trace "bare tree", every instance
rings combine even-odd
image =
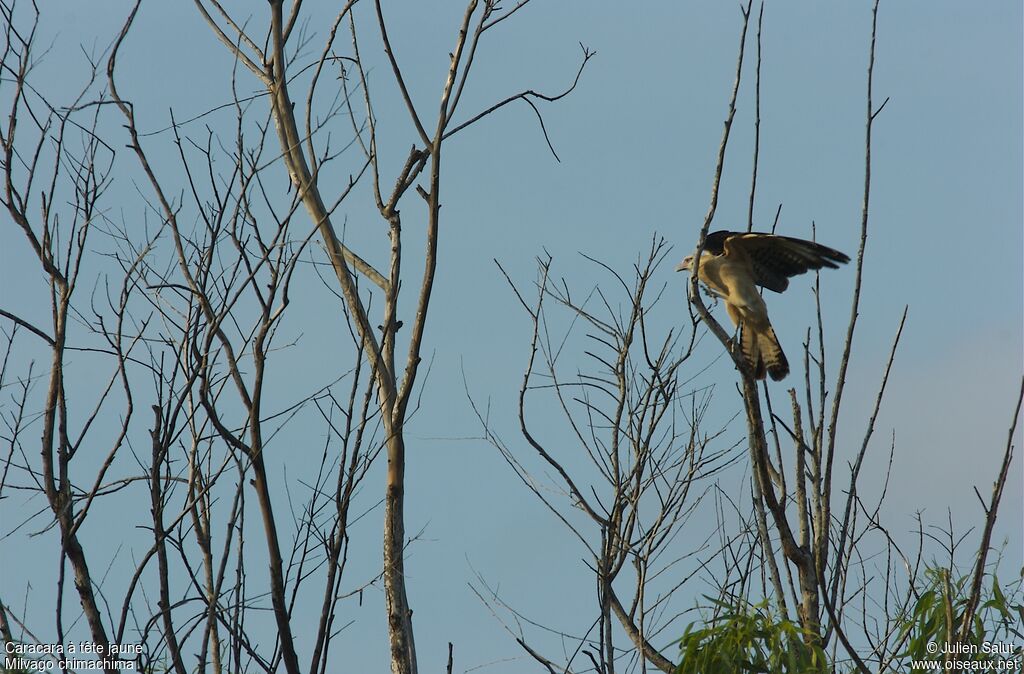
[[[491,0],[468,2],[457,27],[436,113],[415,101],[391,40],[381,2],[342,5],[312,58],[301,2],[270,1],[259,26],[214,0],[196,0],[195,8],[234,61],[228,104],[181,122],[173,113],[164,131],[149,133],[119,75],[142,3],[137,1],[107,53],[87,57],[92,72],[77,98],[56,103],[33,80],[42,9],[4,1],[3,83],[8,123],[2,134],[5,209],[38,262],[50,294],[50,326],[2,309],[8,357],[29,332],[49,352],[48,385],[35,421],[34,366],[16,376],[5,366],[0,383],[20,393],[5,410],[7,448],[0,490],[43,494],[60,540],[61,567],[70,566],[90,638],[112,656],[133,658],[141,668],[286,671],[327,672],[331,642],[346,622],[338,603],[379,582],[384,588],[392,672],[414,674],[417,660],[405,569],[405,426],[415,409],[442,228],[443,147],[454,135],[517,100],[538,108],[571,92],[592,53],[585,49],[572,85],[555,96],[524,90],[468,115],[459,106],[482,39],[528,3],[504,10]],[[330,306],[352,340],[322,357],[325,374],[317,386],[289,398],[280,394],[273,362],[286,361],[301,331],[288,319],[296,285],[307,286],[328,265],[335,279],[320,278]],[[88,514],[119,503],[126,513],[142,487],[149,505],[148,544],[131,552],[124,583],[97,578],[91,553],[81,534],[99,522]],[[381,140],[363,52],[382,52],[407,113],[406,154],[395,163],[377,152]],[[270,460],[290,443],[289,421],[319,418],[322,442],[318,469],[297,500]],[[347,577],[352,521],[383,504],[383,566],[378,575],[352,580]],[[343,209],[356,197],[369,196],[387,236],[386,247],[359,255],[345,239]],[[108,372],[93,401],[68,399],[68,352],[91,354]],[[109,192],[119,175],[133,175],[145,203],[138,216],[118,222]],[[388,459],[381,496],[356,505],[377,456]],[[403,246],[403,215],[425,223],[424,248],[414,252]],[[318,627],[308,640],[295,631],[298,606],[315,606]],[[75,455],[80,447],[106,432],[107,455],[98,463]],[[21,640],[11,627],[31,618],[2,602],[4,641]],[[62,603],[63,571],[54,608],[59,642],[74,610]],[[38,460],[30,457],[26,426],[43,428]],[[255,616],[268,605],[272,621],[270,642]],[[266,586],[253,580],[252,560],[266,560]],[[145,652],[126,654],[114,646],[138,640]],[[95,290],[79,302],[83,271]],[[178,157],[177,167],[159,159],[169,147]],[[262,89],[255,95],[243,93],[248,78]],[[341,147],[336,140],[339,125],[349,138]],[[128,158],[114,150],[127,143]],[[245,524],[254,512],[258,528]]]
[[[334,671],[344,654],[338,643],[368,588],[381,588],[392,672],[414,674],[419,668],[406,573],[406,430],[424,386],[430,310],[442,241],[446,146],[460,132],[516,101],[529,105],[550,148],[540,107],[572,92],[593,53],[584,48],[574,80],[559,94],[518,91],[471,112],[463,102],[480,45],[528,4],[470,0],[451,29],[449,61],[427,104],[417,98],[380,0],[342,3],[319,36],[308,31],[310,3],[272,0],[249,16],[217,0],[194,0],[195,10],[234,67],[224,81],[224,105],[148,119],[122,74],[136,52],[138,1],[107,49],[79,57],[87,72],[78,93],[54,95],[37,70],[48,8],[0,0],[5,42],[0,60],[4,233],[36,267],[18,292],[44,301],[0,308],[4,353],[0,369],[0,498],[6,537],[50,542],[55,586],[0,598],[0,637],[6,643],[90,640],[102,648],[107,672],[131,663],[143,671]],[[679,636],[701,621],[714,626],[734,605],[767,603],[803,645],[864,671],[897,670],[922,632],[906,618],[935,584],[944,640],[968,642],[985,620],[994,528],[1012,458],[1019,399],[999,475],[982,506],[985,520],[969,574],[959,579],[952,570],[964,538],[919,522],[913,546],[899,541],[858,488],[907,313],[896,327],[889,359],[879,365],[875,407],[859,433],[838,426],[856,330],[868,237],[872,128],[881,110],[872,96],[877,1],[869,53],[863,204],[851,311],[842,345],[826,343],[821,282],[815,281],[816,321],[805,337],[803,379],[780,402],[756,382],[691,281],[691,324],[663,330],[666,286],[657,283],[669,246],[656,239],[627,273],[590,259],[604,278],[592,291],[579,294],[546,257],[530,292],[506,275],[533,328],[515,414],[523,444],[503,439],[478,407],[484,432],[523,483],[579,541],[595,592],[578,625],[549,627],[480,579],[473,585],[531,659],[548,671],[676,671]],[[745,439],[707,421],[716,390],[700,366],[708,346],[737,365]],[[295,306],[313,302],[338,333],[314,358],[318,370],[296,388],[288,372],[308,343]],[[753,3],[742,8],[739,54],[700,247],[713,222],[744,66]],[[366,570],[352,552],[377,548],[357,523],[380,510],[382,565]],[[749,504],[718,484],[728,470],[748,468]],[[376,115],[389,89],[402,106],[402,123],[384,127]],[[760,113],[759,92],[747,227],[754,223]],[[944,570],[927,567],[927,540],[949,553]],[[98,531],[114,522],[125,541],[113,551]],[[346,220],[361,202],[374,216],[356,227]],[[544,404],[565,423],[554,429],[537,410]],[[544,629],[560,642],[561,652],[537,636]],[[316,461],[287,461],[299,449]]]
[[[687,579],[684,564],[712,556],[716,543],[711,535],[698,542],[689,537],[683,553],[677,550],[683,525],[690,520],[707,491],[706,481],[737,458],[735,447],[712,448],[719,434],[704,432],[702,421],[711,399],[711,390],[686,391],[680,374],[694,347],[673,330],[658,338],[648,324],[661,325],[662,319],[651,319],[666,287],[651,287],[669,248],[664,240],[657,240],[635,266],[630,279],[595,261],[615,286],[615,293],[600,290],[575,298],[566,282],[550,279],[552,259],[540,260],[535,300],[530,301],[516,288],[515,293],[533,325],[528,362],[519,393],[518,420],[523,437],[553,476],[545,481],[488,423],[486,415],[474,405],[486,435],[531,492],[572,532],[586,550],[586,563],[594,576],[597,594],[596,615],[584,634],[565,632],[564,637],[577,645],[563,664],[542,653],[520,629],[515,638],[528,653],[552,671],[575,670],[589,662],[597,672],[614,672],[622,658],[642,666],[646,660],[663,672],[674,671],[673,656],[655,644],[677,639],[679,615],[669,601]],[[533,398],[551,398],[569,430],[570,443],[544,438],[546,422],[532,421],[529,409]],[[561,356],[572,351],[570,334],[578,321],[586,329],[585,349],[593,368],[564,373]],[[481,598],[516,615],[516,609],[486,587],[476,589]],[[566,314],[568,327],[562,330],[558,314]],[[586,456],[583,465],[568,456]],[[627,644],[617,642],[623,633]]]
[[[820,280],[815,282],[818,295],[818,352],[814,361],[817,368],[818,418],[812,422],[810,441],[806,443],[796,389],[789,390],[794,418],[791,433],[795,444],[794,493],[788,494],[781,450],[772,457],[757,383],[728,335],[708,311],[699,292],[697,270],[691,275],[689,295],[701,319],[729,352],[740,372],[759,526],[763,544],[768,544],[765,509],[780,543],[788,574],[791,567],[796,573],[798,588],[796,607],[799,620],[810,640],[825,640],[820,618],[822,599],[833,619],[832,627],[860,668],[867,671],[842,631],[835,614],[836,594],[844,581],[854,540],[851,519],[858,473],[874,425],[872,420],[850,478],[845,521],[835,530],[831,511],[837,423],[858,314],[869,214],[871,129],[880,108],[872,107],[872,81],[878,2],[874,6],[868,73],[866,162],[860,245],[857,256],[851,316],[840,361],[838,380],[831,401],[831,420],[826,432],[824,424],[827,376],[820,307]],[[700,232],[696,260],[699,269],[700,253],[716,212],[719,186],[741,81],[745,39],[753,4],[749,2],[743,14],[743,28],[735,81],[716,166],[709,208]],[[806,348],[806,398],[810,410],[812,397],[809,339]],[[771,572],[775,595],[779,598],[786,596],[779,573]],[[877,397],[880,405],[888,374],[888,365]],[[772,425],[776,421],[765,386],[766,401]],[[832,534],[837,532],[836,559],[832,561]],[[788,503],[795,502],[796,524],[792,521]],[[893,348],[893,355],[902,330],[902,321]],[[756,186],[756,172],[751,189],[751,202]]]
[[[589,628],[582,631],[559,628],[528,617],[493,590],[478,593],[499,613],[521,646],[549,670],[614,672],[618,661],[641,672],[648,663],[665,672],[676,671],[673,642],[684,631],[671,621],[688,610],[680,588],[694,573],[708,569],[718,597],[708,607],[707,625],[715,624],[726,610],[770,600],[779,624],[792,624],[819,668],[826,649],[832,662],[847,662],[863,673],[907,666],[908,620],[923,592],[926,527],[920,521],[913,550],[899,543],[879,517],[889,478],[887,471],[878,501],[865,503],[858,487],[908,312],[895,327],[890,355],[880,367],[874,406],[860,436],[838,428],[858,319],[869,230],[872,129],[887,100],[876,106],[873,89],[879,2],[875,2],[868,50],[863,193],[854,286],[844,341],[838,347],[825,342],[821,278],[814,278],[816,326],[808,329],[803,352],[803,381],[787,390],[788,422],[765,384],[762,390],[733,339],[711,314],[700,292],[696,268],[691,275],[688,295],[697,315],[688,341],[670,329],[663,338],[652,329],[645,294],[664,251],[658,242],[636,269],[632,286],[608,266],[614,287],[626,290],[625,312],[600,284],[582,298],[570,291],[571,282],[549,280],[550,260],[541,261],[536,300],[531,303],[515,290],[534,328],[517,412],[526,450],[538,455],[542,469],[552,469],[553,486],[542,480],[523,452],[496,434],[487,416],[477,410],[487,435],[526,485],[581,542],[596,583],[597,614]],[[752,499],[750,509],[722,494],[737,523],[717,539],[694,543],[695,520],[713,518],[724,528],[724,510],[699,501],[714,488],[712,477],[735,457],[722,429],[708,431],[701,424],[711,388],[689,373],[700,324],[717,339],[736,367],[745,420]],[[978,605],[995,518],[1013,450],[1010,442],[989,503],[984,505],[985,523],[963,610],[950,611],[948,642],[968,640],[977,628],[968,623]],[[735,76],[713,174],[710,203],[698,237],[697,265],[714,218],[741,85],[753,2],[743,8]],[[547,393],[564,415],[571,446],[552,447],[528,420],[526,399]],[[759,139],[762,6],[758,17],[753,166],[748,229],[753,228]],[[546,301],[562,306],[588,329],[589,344],[577,347],[566,332],[554,332]],[[542,624],[575,647],[557,659],[524,631],[524,623]],[[592,358],[598,368],[567,378],[556,365],[579,354]],[[658,576],[667,572],[679,581],[653,594]],[[574,465],[572,443],[584,450],[592,466]],[[700,555],[695,571],[685,572],[676,562]],[[628,582],[633,598],[622,603],[618,588]],[[681,434],[671,410],[688,421]],[[616,644],[616,633],[627,637],[625,647]],[[687,540],[682,552],[669,542]],[[847,455],[845,471],[836,463]],[[831,358],[838,359],[833,381]],[[621,632],[612,630],[614,614]],[[634,573],[622,573],[628,561]]]

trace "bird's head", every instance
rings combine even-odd
[[[694,257],[693,255],[689,255],[680,262],[675,269],[677,272],[682,271],[690,271],[692,268]]]

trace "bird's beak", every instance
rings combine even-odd
[[[688,271],[690,268],[690,261],[685,259],[679,263],[675,268],[675,272]]]

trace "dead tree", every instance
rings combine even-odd
[[[585,551],[584,562],[594,578],[597,599],[595,612],[584,612],[576,628],[547,626],[571,646],[570,655],[560,659],[513,624],[532,620],[480,578],[476,592],[502,618],[524,650],[550,671],[612,671],[649,664],[666,673],[674,672],[674,642],[682,631],[679,589],[719,553],[715,535],[705,533],[680,552],[685,526],[698,511],[715,475],[738,458],[737,447],[713,448],[719,433],[705,431],[703,419],[711,403],[713,387],[691,390],[682,374],[695,345],[680,332],[659,333],[665,317],[657,316],[666,288],[655,284],[668,250],[666,242],[658,239],[635,264],[632,277],[621,276],[605,264],[593,261],[615,289],[576,294],[565,280],[551,279],[552,259],[541,260],[532,299],[512,284],[532,327],[528,361],[519,393],[518,424],[527,446],[540,460],[539,468],[489,425],[486,414],[474,405],[486,435],[526,486],[569,530]],[[550,437],[548,414],[539,419],[535,409],[557,410],[569,439]],[[580,349],[587,354],[588,367],[573,370],[573,356]],[[574,333],[586,331],[579,346]]]
[[[36,371],[3,376],[22,393],[4,413],[9,427],[2,490],[44,494],[94,643],[128,643],[136,628],[147,651],[137,658],[139,667],[160,663],[181,674],[198,665],[218,671],[328,671],[329,648],[339,628],[339,603],[372,583],[384,586],[392,671],[413,674],[418,668],[405,573],[405,424],[415,406],[442,234],[443,149],[453,136],[505,106],[523,100],[534,110],[571,92],[592,53],[585,49],[574,82],[558,95],[522,91],[468,114],[460,104],[482,39],[528,3],[504,10],[490,0],[469,2],[453,32],[449,67],[438,87],[440,106],[430,113],[411,94],[380,2],[340,7],[313,58],[308,55],[302,2],[270,1],[259,29],[215,0],[197,0],[194,7],[235,62],[226,105],[182,122],[173,115],[163,132],[149,133],[119,75],[135,38],[136,2],[108,53],[90,61],[92,76],[72,101],[51,102],[32,82],[41,8],[4,1],[3,87],[10,104],[2,136],[5,208],[47,281],[52,326],[3,309],[9,354],[31,336],[49,355],[39,460],[25,452]],[[286,401],[277,393],[273,364],[297,339],[288,319],[294,289],[317,265],[330,266],[334,279],[326,285],[339,301],[327,307],[352,338],[324,360],[326,381]],[[90,550],[80,536],[100,504],[128,502],[144,497],[150,518],[138,524],[149,534],[123,584],[101,589],[110,611],[103,607]],[[272,468],[291,419],[308,414],[320,419],[323,441],[318,468],[303,497],[280,509],[288,483]],[[367,51],[381,54],[407,111],[406,154],[396,159],[378,154],[380,135],[367,73]],[[346,579],[352,518],[383,503],[383,567],[377,577]],[[67,350],[101,355],[109,377],[90,407],[67,397]],[[359,255],[344,234],[342,213],[355,195],[370,197],[387,245]],[[118,222],[110,213],[129,209],[102,202],[116,175],[129,174],[145,202],[136,217]],[[356,495],[378,455],[388,459],[382,496],[355,510]],[[320,617],[307,652],[294,633],[293,612],[312,601]],[[116,418],[104,461],[74,460],[87,434],[92,442]],[[422,251],[403,246],[403,224],[410,219],[425,231]],[[266,559],[267,591],[250,580],[246,559]],[[269,607],[275,638],[267,640],[250,616]],[[77,293],[83,268],[101,280],[92,299]],[[8,618],[23,622],[3,600],[2,638],[15,639]],[[63,641],[66,605],[56,602],[57,640]],[[261,536],[251,542],[244,522],[255,513]],[[239,92],[246,78],[263,90],[254,97]],[[170,146],[179,158],[175,168],[158,158]],[[341,167],[344,147],[353,147],[358,158]],[[338,127],[349,143],[336,145]],[[195,121],[215,119],[205,131]]]
[[[713,318],[700,295],[696,272],[690,279],[689,297],[701,320],[731,356],[739,375],[746,420],[756,520],[763,554],[769,569],[770,591],[784,619],[790,614],[786,597],[790,597],[806,641],[822,646],[832,645],[833,659],[848,659],[860,672],[883,671],[897,662],[906,639],[900,621],[914,606],[922,571],[923,529],[919,523],[919,541],[915,551],[904,551],[879,519],[880,504],[888,487],[888,471],[877,503],[866,505],[857,489],[907,315],[906,308],[896,328],[888,360],[879,367],[879,382],[873,410],[858,441],[843,439],[853,432],[839,433],[838,424],[860,310],[861,291],[869,232],[873,128],[888,99],[876,106],[873,89],[879,2],[874,2],[868,53],[862,205],[851,306],[834,382],[827,367],[832,350],[824,339],[820,278],[815,278],[816,333],[809,329],[804,344],[803,383],[788,390],[789,423],[776,411],[767,385],[761,391],[730,336]],[[698,251],[702,249],[716,212],[719,188],[743,70],[744,49],[751,12],[750,2],[743,13],[743,26],[735,79],[715,169],[709,208],[700,232]],[[991,532],[1011,451],[1009,445],[990,505],[986,509],[986,532]],[[853,598],[873,596],[887,608],[881,617],[864,606],[852,607]],[[887,560],[875,574],[866,567],[866,548],[881,550]],[[989,541],[986,533],[980,544],[974,586],[984,573]],[[755,146],[750,202],[751,224],[757,177],[757,150]],[[779,436],[787,436],[792,444],[791,459],[786,459]],[[841,478],[835,469],[845,455],[848,474]],[[756,73],[760,74],[760,19],[757,32],[758,58]],[[974,591],[966,615],[977,605],[978,592]],[[859,620],[850,620],[850,608],[857,608]],[[855,628],[860,632],[855,640],[848,632]],[[867,536],[878,536],[869,547]]]
[[[861,433],[837,428],[858,317],[869,228],[872,129],[886,101],[877,106],[872,93],[878,6],[875,2],[868,54],[863,202],[850,315],[842,345],[825,343],[821,279],[814,280],[816,326],[808,329],[803,352],[803,381],[794,385],[781,405],[758,383],[730,336],[710,313],[699,290],[696,269],[691,275],[689,298],[695,310],[694,331],[681,345],[672,331],[664,338],[651,328],[649,287],[664,248],[658,242],[635,268],[635,278],[627,280],[605,265],[616,294],[599,284],[589,293],[573,292],[571,281],[550,279],[551,260],[542,260],[533,301],[515,289],[533,328],[526,371],[519,394],[520,449],[500,436],[483,410],[477,413],[488,437],[527,487],[579,539],[595,581],[598,612],[582,629],[559,628],[527,615],[480,579],[479,595],[500,615],[523,650],[549,670],[613,672],[619,666],[675,672],[672,619],[686,611],[671,594],[692,577],[677,564],[654,568],[664,559],[699,558],[719,596],[707,611],[713,623],[722,606],[752,606],[768,598],[779,621],[797,624],[801,641],[865,672],[899,666],[908,637],[905,620],[919,597],[923,574],[924,526],[919,521],[917,546],[900,545],[878,516],[888,485],[888,472],[876,503],[865,503],[858,487],[908,312],[897,322],[889,358],[879,365],[874,407]],[[717,538],[693,540],[694,520],[713,517],[722,526],[724,509],[704,507],[692,518],[701,496],[714,488],[711,476],[735,457],[719,431],[707,432],[701,425],[710,387],[686,390],[702,380],[689,370],[699,325],[705,325],[735,365],[742,400],[752,497],[751,510],[722,494],[739,523]],[[697,264],[717,209],[719,191],[742,80],[753,2],[743,7],[735,77],[713,175],[710,204],[698,237]],[[986,524],[964,616],[976,608],[995,514],[1011,453],[1009,447],[990,502],[985,505]],[[561,412],[569,442],[546,439],[553,422],[532,420],[528,401],[548,394]],[[758,17],[754,165],[749,198],[748,230],[754,225],[760,109],[761,21]],[[573,647],[558,658],[524,631],[527,623],[541,624]],[[588,330],[589,345],[576,346],[569,329],[555,330],[550,304],[560,307]],[[672,569],[680,583],[658,594],[650,582]],[[681,401],[690,401],[688,434],[674,423]],[[564,373],[578,353],[584,353],[597,367]],[[837,351],[838,371],[833,381],[830,363]],[[540,459],[541,469],[530,468],[529,453]],[[956,621],[961,641],[970,626]],[[539,469],[551,474],[551,482],[540,478]],[[883,562],[868,561],[876,551]],[[880,613],[869,602],[885,606]]]
[[[404,429],[421,361],[421,353],[436,270],[440,231],[442,152],[446,139],[514,99],[556,100],[574,88],[549,98],[529,91],[510,97],[460,124],[455,123],[461,95],[471,72],[476,49],[484,33],[522,7],[503,12],[494,2],[470,0],[454,39],[447,76],[441,86],[439,109],[431,119],[425,116],[411,96],[388,31],[381,1],[374,1],[376,22],[393,76],[409,115],[413,145],[388,189],[378,148],[374,109],[360,53],[361,45],[352,2],[346,4],[336,17],[306,93],[305,124],[301,130],[293,101],[288,49],[302,4],[296,2],[286,11],[284,0],[270,2],[269,45],[264,49],[216,1],[195,3],[224,46],[265,86],[282,154],[292,183],[325,248],[373,378],[387,450],[383,570],[393,673],[413,674],[417,671],[412,619],[405,586],[404,553],[406,542],[404,511],[406,445]],[[388,270],[380,272],[343,244],[331,217],[333,209],[318,178],[323,156],[316,148],[312,106],[322,70],[328,63],[338,28],[347,21],[353,46],[353,64],[365,107],[365,129],[353,129],[370,167],[373,195],[389,238]],[[415,308],[409,313],[399,310],[400,290],[405,277],[401,204],[412,187],[425,202],[426,243],[421,258],[421,279]],[[379,336],[357,281],[360,276],[372,283],[382,298]],[[280,629],[287,629],[284,609],[282,587],[275,608]],[[398,333],[404,326],[408,333],[403,355]],[[298,672],[297,664],[285,658],[289,672]],[[580,71],[591,54],[585,51]]]
[[[860,246],[857,255],[851,317],[840,361],[838,378],[831,401],[831,420],[826,431],[823,418],[829,405],[826,399],[826,346],[822,340],[820,301],[819,308],[818,352],[815,356],[819,417],[813,421],[809,440],[805,440],[800,404],[794,388],[790,392],[793,414],[794,468],[794,493],[788,492],[781,451],[771,454],[767,430],[775,424],[774,414],[766,425],[758,385],[729,336],[709,312],[699,292],[697,272],[691,274],[689,296],[702,321],[728,351],[740,374],[754,487],[756,510],[764,548],[771,549],[768,533],[769,526],[778,536],[787,576],[792,568],[798,581],[795,596],[797,616],[809,640],[823,644],[834,629],[849,654],[864,672],[864,664],[845,636],[836,613],[837,593],[844,582],[855,537],[850,536],[858,472],[874,425],[872,420],[850,478],[845,520],[837,526],[832,514],[833,467],[837,446],[837,422],[858,313],[865,247],[867,240],[870,186],[870,150],[872,125],[882,106],[875,110],[872,100],[872,78],[878,2],[874,5],[868,76],[866,162]],[[697,263],[717,208],[719,187],[742,78],[747,31],[751,16],[752,2],[745,7],[735,79],[715,169],[710,203],[699,237]],[[772,588],[778,601],[787,595],[772,559]],[[822,602],[833,620],[827,632],[822,626]],[[806,399],[811,410],[811,370],[806,368]],[[880,405],[892,360],[891,356],[877,396]],[[753,203],[756,180],[756,167],[750,195]],[[893,356],[902,330],[902,321],[893,348]],[[769,411],[772,406],[764,388]]]

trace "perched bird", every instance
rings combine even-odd
[[[724,300],[728,314],[740,331],[740,345],[743,356],[755,378],[762,381],[768,373],[777,382],[789,374],[789,365],[768,316],[766,305],[756,286],[761,286],[781,294],[789,286],[789,277],[824,268],[838,268],[838,263],[847,263],[850,258],[843,253],[811,241],[759,232],[735,232],[722,230],[707,235],[698,270],[699,279],[716,295]],[[689,255],[677,266],[676,271],[693,270],[695,255]]]

